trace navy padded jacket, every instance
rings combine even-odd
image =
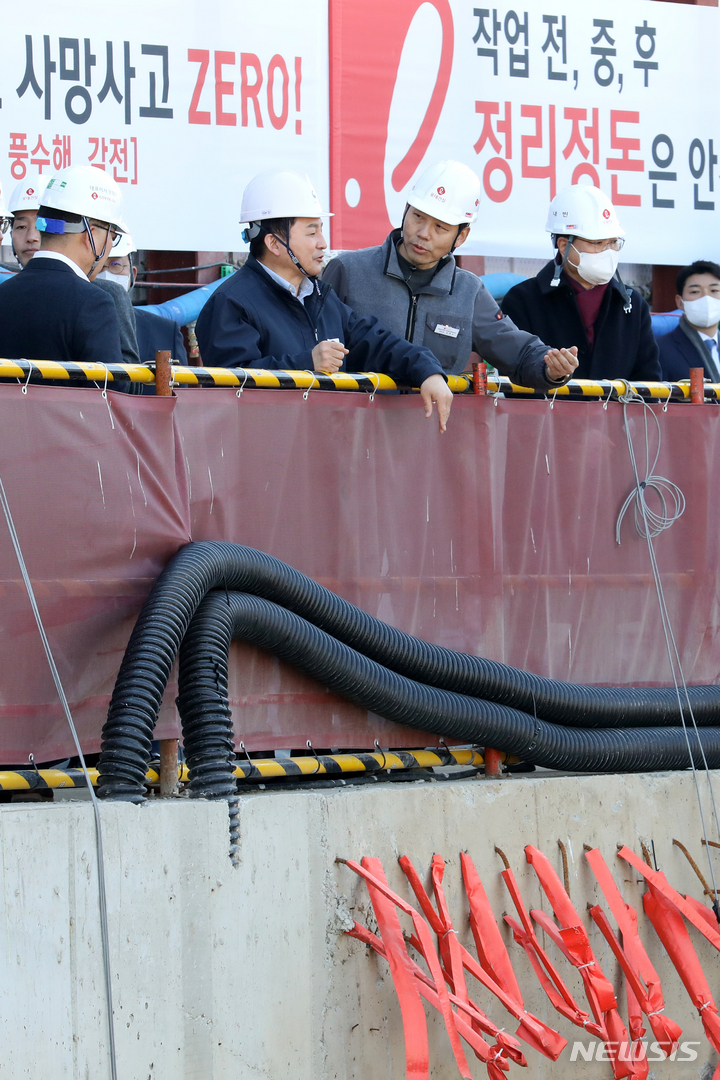
[[[250,255],[245,265],[214,291],[202,310],[195,327],[203,363],[209,367],[237,367],[313,370],[312,349],[322,340],[337,339],[349,349],[342,369],[349,371],[367,371],[383,373],[404,385],[419,386],[431,374],[443,374],[441,365],[429,350],[412,344],[380,326],[375,317],[360,317],[341,301],[327,283],[318,282],[315,293],[302,302],[272,279],[257,260]]]

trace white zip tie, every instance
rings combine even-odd
[[[33,365],[31,360],[27,360],[28,366],[29,364],[28,374],[24,384],[23,385],[21,391],[23,395],[27,395],[28,391],[28,386],[33,370]]]
[[[240,388],[236,392],[236,397],[239,399],[244,391],[245,385],[247,381],[249,373],[247,369],[243,369],[244,373],[244,379],[242,384]]]
[[[304,369],[307,373],[311,375],[312,381],[311,385],[307,387],[303,394],[303,400],[307,400],[310,392],[313,388],[316,381],[318,382],[318,386],[320,385],[315,374],[315,372],[308,369]]]

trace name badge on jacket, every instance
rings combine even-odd
[[[434,332],[440,335],[451,338],[457,338],[460,331],[460,327],[453,327],[449,325],[437,323],[434,329]]]

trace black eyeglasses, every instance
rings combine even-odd
[[[110,225],[106,223],[90,222],[89,224],[91,229],[100,229],[106,231],[112,247],[115,247],[119,243],[123,233],[118,232]]]

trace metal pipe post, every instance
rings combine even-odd
[[[497,750],[485,747],[484,750],[484,770],[486,778],[499,778],[503,775],[501,768],[503,756],[502,752]]]
[[[168,350],[157,350],[155,355],[156,359],[156,366],[155,375],[157,396],[172,396],[172,379],[171,352]]]
[[[704,368],[690,368],[690,398],[692,404],[704,404]]]
[[[160,797],[169,797],[177,793],[178,786],[178,739],[165,739],[160,741]]]

